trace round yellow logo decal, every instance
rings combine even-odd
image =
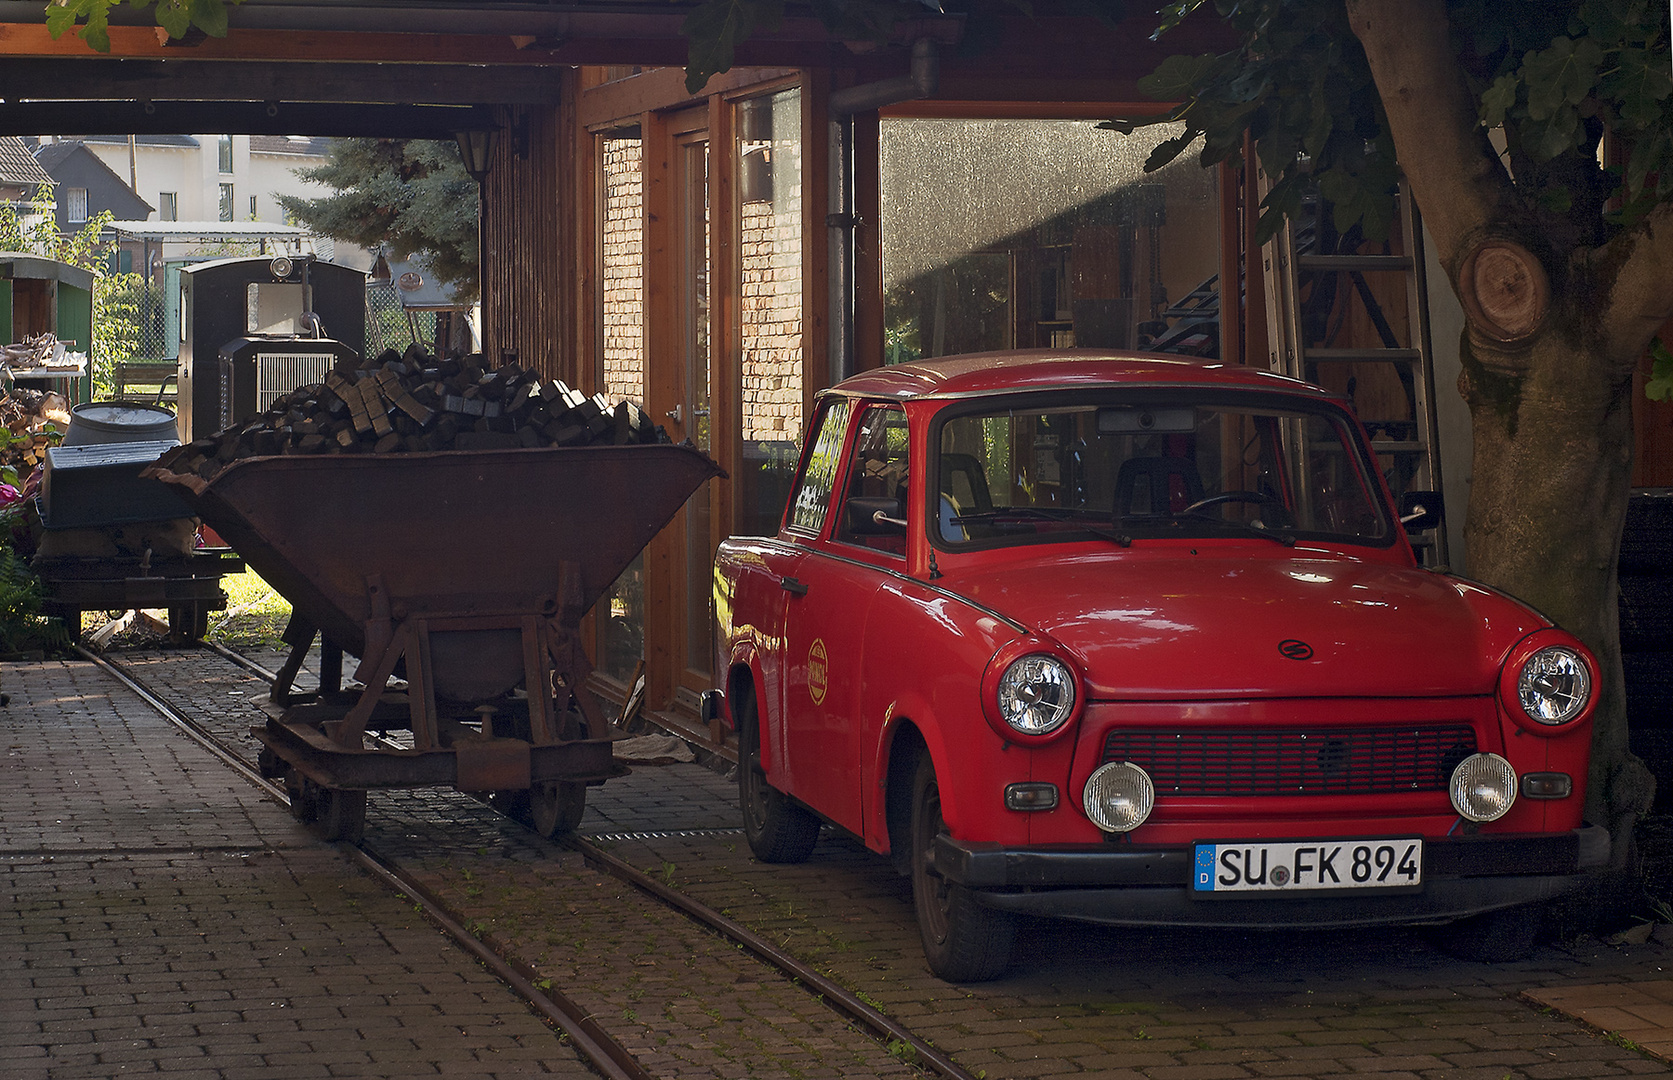
[[[828,689],[828,660],[826,650],[822,639],[815,639],[810,646],[808,657],[808,687],[811,698],[816,705],[822,703]]]

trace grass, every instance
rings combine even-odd
[[[223,577],[221,585],[228,597],[228,606],[224,611],[211,613],[207,638],[230,648],[270,646],[277,648],[291,613],[290,604],[253,571],[247,570],[240,574]]]

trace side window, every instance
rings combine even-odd
[[[828,404],[818,422],[817,433],[792,497],[787,524],[789,528],[814,534],[821,531],[828,511],[841,457],[842,447],[853,405],[852,400],[841,398]]]
[[[908,466],[908,431],[904,410],[888,406],[870,406],[862,416],[856,438],[837,535],[839,540],[905,556]]]

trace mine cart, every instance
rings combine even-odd
[[[274,687],[269,723],[253,732],[264,746],[263,771],[285,779],[293,794],[293,811],[329,839],[353,839],[362,830],[367,789],[439,786],[492,795],[549,837],[574,829],[584,809],[586,786],[616,775],[606,721],[584,686],[591,667],[581,644],[580,619],[695,490],[720,469],[695,448],[663,444],[321,457],[271,456],[238,460],[209,478],[169,470],[179,459],[164,458],[159,475],[293,607],[289,658]],[[321,689],[317,695],[292,695],[290,685],[317,632],[322,636]],[[363,688],[340,690],[342,654],[360,658],[354,678]],[[390,679],[405,674],[404,691]]]

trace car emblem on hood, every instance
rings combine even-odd
[[[1297,639],[1287,639],[1279,643],[1278,650],[1284,657],[1294,660],[1301,661],[1309,659],[1313,656],[1313,648],[1305,642]]]

